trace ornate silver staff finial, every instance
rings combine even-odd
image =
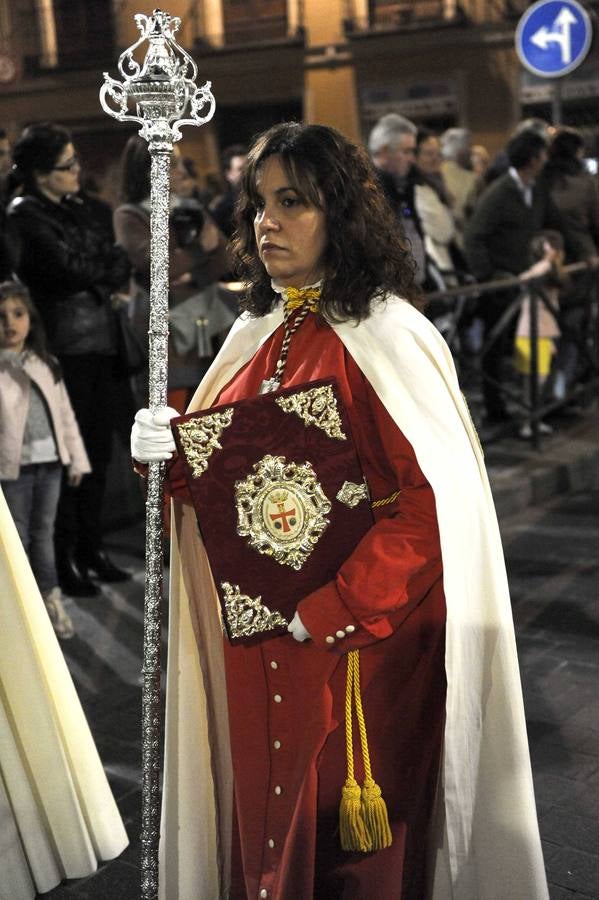
[[[121,121],[138,123],[142,126],[139,133],[148,143],[150,159],[150,209],[149,407],[152,412],[166,405],[167,396],[169,265],[169,201],[171,154],[174,142],[181,138],[180,128],[185,124],[202,125],[212,118],[215,107],[210,81],[196,89],[197,69],[195,63],[173,38],[181,20],[157,9],[149,16],[139,14],[134,17],[142,37],[120,56],[118,66],[124,82],[117,81],[105,73],[100,95],[101,106],[111,116]],[[160,814],[159,785],[161,754],[161,662],[160,657],[163,581],[162,519],[164,463],[150,462],[146,506],[146,560],[144,625],[142,719],[142,775],[141,900],[158,900],[158,853]],[[142,65],[134,57],[134,53],[146,39],[150,44]]]
[[[186,124],[203,125],[213,117],[215,106],[210,80],[197,89],[194,82],[198,74],[196,63],[174,38],[181,21],[179,17],[174,17],[156,8],[151,15],[137,14],[134,19],[141,33],[140,38],[119,57],[118,67],[124,80],[119,82],[104,72],[105,82],[100,91],[100,101],[105,112],[121,121],[129,121],[141,124],[140,135],[160,149],[171,149],[173,143],[181,138],[180,127]],[[149,46],[142,66],[132,55],[147,39]],[[130,112],[130,104],[135,104],[136,114]],[[207,105],[208,109],[205,115],[200,114]]]

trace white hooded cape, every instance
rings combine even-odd
[[[510,601],[498,526],[480,445],[459,386],[451,354],[440,334],[413,306],[396,297],[388,297],[358,326],[346,322],[332,327],[414,449],[419,465],[434,491],[441,539],[447,609],[446,653],[447,699],[443,762],[437,809],[436,836],[431,853],[431,900],[548,900],[535,805]],[[206,556],[191,509],[175,503],[171,580],[165,771],[161,851],[161,900],[214,900],[227,897],[232,780],[218,605]],[[208,407],[220,391],[282,322],[282,305],[260,320],[241,316],[191,401],[190,411]]]
[[[96,871],[99,859],[113,859],[127,847],[128,839],[68,669],[2,491],[0,489],[0,900],[32,900],[40,892],[45,894],[65,878],[81,878]]]

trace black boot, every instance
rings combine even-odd
[[[95,577],[103,582],[110,583],[119,582],[131,579],[131,573],[116,566],[103,550],[96,550],[92,551],[82,551],[77,554],[77,563],[81,571],[84,572],[87,578],[91,576]]]
[[[73,597],[89,597],[96,596],[99,592],[99,590],[88,577],[85,571],[81,570],[76,562],[72,551],[60,551],[57,555],[56,561],[59,584],[64,593]]]

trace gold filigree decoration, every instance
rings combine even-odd
[[[314,425],[324,431],[329,437],[340,440],[347,440],[342,428],[342,422],[337,407],[336,398],[330,385],[323,385],[318,387],[286,396],[276,398],[276,403],[287,413],[295,413],[308,425]]]
[[[345,481],[335,498],[345,505],[350,508],[354,508],[363,500],[370,500],[369,490],[365,480],[361,483],[354,483],[349,481]]]
[[[231,425],[234,411],[232,407],[223,411],[189,420],[176,426],[187,462],[191,469],[194,478],[198,478],[207,470],[209,458],[216,449],[222,449],[219,439],[225,429]]]
[[[269,556],[282,565],[287,565],[296,570],[300,570],[329,524],[327,516],[331,509],[331,505],[316,477],[316,473],[309,462],[299,463],[287,462],[285,457],[267,455],[254,465],[252,473],[235,485],[235,499],[238,521],[237,531],[240,536],[247,537],[249,546],[262,554]]]
[[[261,595],[254,598],[241,592],[239,585],[222,582],[221,586],[224,596],[224,614],[227,621],[229,633],[232,638],[248,637],[263,632],[267,632],[279,627],[287,627],[288,621],[277,611],[271,612],[268,607],[261,602]]]

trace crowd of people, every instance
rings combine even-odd
[[[467,129],[451,128],[439,135],[418,127],[400,114],[387,114],[370,131],[368,146],[382,186],[410,243],[417,266],[417,281],[425,292],[437,292],[468,283],[520,278],[524,284],[482,292],[477,302],[465,304],[459,326],[460,350],[481,350],[481,342],[486,341],[481,361],[483,397],[487,422],[492,425],[512,422],[514,417],[505,400],[506,372],[517,370],[523,374],[526,388],[530,367],[530,347],[525,362],[522,357],[527,317],[518,316],[518,299],[525,303],[529,268],[538,260],[536,239],[546,231],[558,232],[563,238],[565,263],[587,262],[588,274],[562,282],[554,298],[556,305],[543,307],[542,316],[551,336],[551,353],[543,357],[539,374],[548,395],[561,401],[577,377],[598,256],[599,236],[599,180],[585,168],[585,140],[577,130],[565,127],[554,129],[541,119],[523,120],[493,160],[482,145],[473,145]],[[554,253],[551,242],[542,241],[546,274],[536,267],[536,278],[549,276]],[[431,302],[428,313],[443,331],[445,303]],[[526,412],[516,417],[520,435],[527,438],[531,431]],[[502,320],[512,304],[513,314]],[[516,331],[520,344],[515,352]],[[449,308],[457,307],[454,297]]]
[[[115,428],[114,397],[125,393],[136,408],[147,400],[147,367],[132,374],[122,362],[121,313],[142,344],[146,341],[149,315],[150,243],[150,160],[146,142],[135,135],[128,140],[121,160],[121,203],[114,211],[94,193],[82,189],[81,167],[70,133],[58,125],[42,124],[27,127],[11,149],[6,134],[0,132],[0,180],[2,191],[0,262],[2,285],[2,376],[7,383],[21,379],[27,400],[19,403],[19,441],[7,440],[0,477],[8,496],[25,496],[17,485],[30,478],[29,500],[13,510],[24,543],[34,560],[47,491],[29,477],[45,466],[63,470],[56,502],[54,537],[45,536],[43,556],[51,564],[39,575],[52,617],[64,638],[73,630],[61,603],[60,587],[72,596],[91,596],[98,592],[97,582],[128,578],[102,550],[102,503]],[[530,267],[537,277],[552,278],[554,304],[542,309],[544,350],[539,360],[539,384],[554,397],[562,400],[577,374],[593,277],[556,278],[553,242],[538,236],[557,232],[563,241],[562,262],[597,262],[599,234],[599,180],[585,170],[582,134],[571,128],[552,129],[540,119],[523,120],[495,159],[462,128],[451,128],[440,134],[418,126],[399,114],[387,114],[372,127],[366,143],[381,186],[415,262],[415,281],[424,295],[471,283],[520,276],[523,285],[484,293],[477,300],[466,302],[455,317],[456,300],[432,302],[426,311],[442,332],[448,320],[459,337],[452,349],[479,351],[489,335],[493,336],[481,357],[482,387],[487,421],[495,425],[513,419],[504,398],[505,371],[521,373],[525,401],[530,395],[530,348],[527,316],[516,312],[497,334],[497,324],[516,299],[526,304]],[[171,181],[169,405],[183,412],[237,314],[237,298],[223,283],[234,275],[228,250],[247,149],[241,143],[227,148],[222,155],[222,192],[201,192],[193,161],[174,150]],[[22,357],[35,357],[55,368],[84,456],[65,452],[58,423],[42,385],[27,373]],[[32,330],[22,341],[8,321],[7,308],[16,304]],[[516,423],[523,438],[530,435],[530,423],[523,412]],[[8,423],[18,414],[7,408],[3,420]]]
[[[128,580],[130,573],[116,565],[103,548],[102,523],[107,474],[113,451],[117,422],[115,407],[134,409],[147,401],[147,367],[131,374],[123,342],[123,328],[147,346],[150,264],[150,159],[146,142],[134,135],[123,149],[121,203],[114,212],[98,195],[82,188],[81,164],[70,133],[58,124],[42,123],[26,127],[11,149],[6,134],[0,134],[0,178],[3,198],[0,255],[0,483],[28,555],[57,635],[66,640],[74,634],[73,624],[63,604],[62,592],[77,598],[98,595],[99,583]],[[171,334],[168,402],[182,411],[237,314],[237,297],[221,284],[228,271],[227,240],[198,191],[192,160],[183,160],[176,149],[171,170],[170,294]],[[227,179],[223,196],[230,205],[235,188]],[[244,148],[236,146],[234,158],[243,159]],[[221,216],[226,203],[217,206],[216,215]]]

